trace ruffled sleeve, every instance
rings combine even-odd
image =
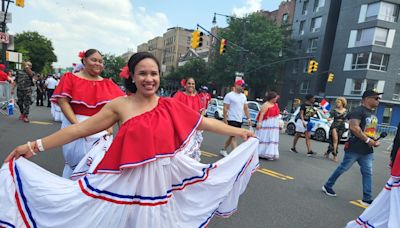
[[[183,104],[171,98],[160,98],[157,107],[150,111],[130,119],[123,123],[117,135],[102,161],[96,168],[96,172],[103,173],[113,173],[118,172],[122,169],[127,168],[131,168],[145,164],[156,160],[160,158],[171,157],[182,149],[193,135],[201,120],[201,115]]]
[[[73,78],[71,77],[73,77],[72,73],[68,72],[61,77],[61,78],[50,100],[55,103],[57,103],[57,98],[63,97],[67,97],[72,98],[72,94],[73,82],[72,83]]]
[[[204,105],[201,100],[201,98],[199,94],[197,94],[194,96],[189,96],[182,92],[178,91],[174,96],[173,98],[180,102],[184,104],[193,110],[197,112],[200,112],[204,106]]]

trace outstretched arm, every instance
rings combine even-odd
[[[42,142],[44,149],[48,149],[55,148],[70,142],[79,138],[88,136],[109,128],[119,120],[119,116],[114,110],[111,102],[103,107],[99,112],[90,118],[80,123],[74,124],[60,130],[46,137],[42,138]],[[39,151],[36,141],[31,143],[30,144],[31,148],[30,149],[28,143],[17,147],[9,154],[5,161],[7,162],[15,157],[16,158],[22,156],[28,158],[32,156]]]
[[[202,121],[199,126],[198,129],[212,132],[219,134],[230,136],[238,136],[246,140],[250,137],[254,137],[254,133],[246,129],[233,127],[223,123],[217,120],[204,117],[203,117]]]

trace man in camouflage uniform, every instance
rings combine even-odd
[[[17,104],[20,110],[21,115],[20,115],[19,119],[20,119],[27,123],[30,122],[28,118],[30,105],[32,104],[31,96],[32,96],[33,77],[34,73],[31,69],[33,65],[29,62],[22,62],[23,70],[18,70],[16,75],[16,79],[15,81],[17,85]]]

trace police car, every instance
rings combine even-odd
[[[310,120],[313,124],[313,127],[311,131],[311,136],[315,139],[319,141],[327,141],[329,138],[329,132],[332,121],[328,121],[328,116],[324,114],[322,110],[320,109],[316,109],[317,111],[313,118],[312,116]],[[286,132],[290,135],[294,135],[296,131],[295,122],[300,109],[300,107],[298,107],[293,114],[288,122],[286,129]],[[340,141],[342,142],[346,142],[348,140],[349,136],[349,126],[347,122],[346,121],[345,126],[346,130],[341,137]]]
[[[205,116],[211,116],[215,118],[216,119],[223,119],[223,109],[224,103],[223,105],[223,100],[214,98],[213,97],[210,101],[209,105],[206,111]]]

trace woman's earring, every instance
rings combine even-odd
[[[135,82],[132,78],[132,83],[136,83]]]

